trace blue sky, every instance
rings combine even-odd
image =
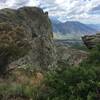
[[[58,18],[57,19],[64,22],[69,20],[80,21],[86,23],[99,23],[100,25],[100,0],[0,0],[0,6],[1,10],[3,8],[15,8],[13,9],[18,8],[24,6],[36,6],[40,7],[44,9],[44,11],[48,11],[49,12],[49,16],[54,18]]]

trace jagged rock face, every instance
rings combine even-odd
[[[39,69],[43,69],[45,70],[51,67],[55,66],[56,62],[55,49],[53,41],[53,36],[51,23],[48,17],[48,13],[44,13],[42,9],[34,7],[24,7],[17,10],[8,9],[4,9],[0,11],[0,23],[5,23],[14,28],[18,26],[19,27],[23,27],[24,33],[22,30],[22,33],[26,38],[31,47],[32,48],[28,51],[29,53],[22,60],[17,62],[17,63],[19,66],[21,61],[21,64],[31,64],[35,67]],[[23,39],[23,35],[19,37]],[[26,47],[23,48],[26,49]],[[6,26],[5,29],[6,31]]]
[[[82,39],[85,45],[90,49],[95,48],[97,46],[95,45],[100,45],[100,33],[98,33],[95,35],[86,36],[82,37]]]

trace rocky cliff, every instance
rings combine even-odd
[[[87,36],[89,35],[82,37],[82,38],[85,45],[90,49],[95,48],[97,46],[95,45],[100,45],[100,33],[96,33],[98,34]]]
[[[19,53],[17,51],[23,48],[23,50],[27,51],[27,56],[26,53],[23,55],[24,57],[20,59],[21,56],[18,59],[19,59],[20,60],[16,61],[15,65],[28,64],[30,64],[35,67],[34,68],[47,70],[49,68],[55,66],[56,62],[55,49],[53,41],[53,36],[51,23],[48,17],[48,13],[44,13],[42,9],[35,7],[24,7],[17,10],[8,9],[4,9],[0,10],[0,36],[4,37],[4,38],[1,39],[0,46],[5,37],[6,38],[5,40],[7,40],[5,44],[4,42],[3,45],[5,45],[8,43],[10,44],[7,44],[11,47],[14,42],[15,48],[17,45],[17,48],[15,50],[18,55],[16,56],[20,56],[19,55]],[[14,59],[16,55],[14,51],[14,58],[9,52],[9,60],[11,60],[6,62],[12,62],[12,58],[14,61]],[[4,63],[6,56],[4,57],[3,54],[2,50],[0,53],[2,55],[0,58]],[[27,45],[25,45],[26,41],[28,45],[29,44],[30,48],[30,49],[27,50]],[[21,28],[20,31],[20,32],[16,30],[17,27]],[[6,53],[6,50],[8,47],[5,50]],[[9,49],[12,50],[12,48]]]

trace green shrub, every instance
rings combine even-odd
[[[17,84],[13,83],[15,84],[0,84],[0,96],[3,98],[0,98],[1,99],[6,100],[10,97],[13,96],[11,97],[16,97],[17,99],[18,95],[20,97],[24,97],[28,98],[28,100],[32,99],[33,100],[33,99],[36,100],[37,100],[38,92],[37,88],[33,86],[29,85]]]
[[[90,53],[87,59],[80,64],[82,66],[94,66],[92,65],[96,66],[100,66],[100,45],[97,45],[96,47],[91,50],[90,49]]]
[[[48,93],[43,99],[43,100],[47,100],[49,98],[51,100],[97,100],[98,96],[98,94],[100,86],[100,77],[98,77],[99,73],[100,73],[100,69],[98,68],[92,67],[89,69],[88,70],[82,67],[76,67],[78,68],[73,67],[75,68],[67,68],[67,69],[60,72],[60,71],[53,72],[49,72],[46,77],[45,81],[46,87],[47,85],[48,89],[45,93],[44,91],[44,95],[47,91]]]

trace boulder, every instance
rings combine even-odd
[[[97,47],[95,46],[100,45],[100,33],[98,33],[94,35],[87,35],[83,37],[82,38],[82,39],[84,43],[87,47],[87,48],[91,49]]]

